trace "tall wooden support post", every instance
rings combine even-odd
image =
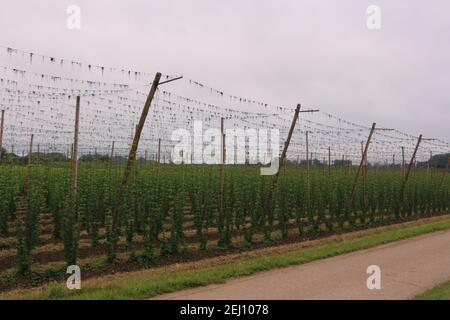
[[[158,141],[158,149],[157,158],[158,168],[160,164],[160,160],[161,144],[161,138],[159,138]]]
[[[30,140],[28,155],[28,167],[31,167],[32,163],[32,156],[33,146],[34,134],[32,134]]]
[[[225,155],[225,144],[224,123],[224,119],[222,116],[220,125],[221,131],[221,143],[220,164],[220,201],[219,208],[220,220],[224,219],[223,218],[224,212],[224,204],[223,206],[224,198],[224,177]]]
[[[352,190],[350,201],[350,205],[354,207],[354,203],[356,194],[358,180],[364,165],[368,150],[374,131],[375,131],[376,123],[373,123],[371,130],[366,143],[361,161],[357,171],[353,185]]]
[[[365,142],[361,141],[361,157],[363,160],[363,166],[362,171],[363,169],[362,176],[362,185],[363,183],[362,190],[363,188],[362,196],[362,200],[363,206],[365,203],[366,185],[366,160],[364,157],[364,143]]]
[[[367,162],[367,158],[368,157],[364,158],[363,169],[362,176],[363,174],[363,183],[364,183],[367,176],[368,163]],[[361,156],[363,159],[364,155],[364,141],[361,141]]]
[[[420,144],[422,140],[422,135],[419,136],[419,137],[415,148],[410,162],[404,178],[403,181],[400,194],[400,201],[403,202],[404,198],[404,194],[405,190],[408,180],[412,167],[413,167],[417,152]]]
[[[0,165],[2,162],[2,158],[3,154],[2,149],[3,151],[3,138],[4,122],[4,118],[5,110],[2,110],[1,112],[0,129]]]
[[[366,180],[367,178],[369,165],[368,160],[368,155],[366,154],[364,161],[364,170],[365,168],[364,173]]]
[[[280,171],[281,167],[285,160],[287,152],[295,126],[297,122],[301,107],[299,103],[295,110],[295,112],[286,141],[285,140],[284,146],[278,165],[278,169],[276,173],[273,177],[271,187],[270,185],[269,190],[267,198],[264,209],[264,216],[263,214],[264,223],[266,222],[270,209],[272,205],[273,191],[277,184],[278,178]]]
[[[433,155],[432,151],[430,149],[430,157],[428,165],[429,171],[432,175],[433,172],[432,159]]]
[[[402,180],[404,179],[405,175],[405,159],[404,148],[403,146],[401,147],[402,151],[402,169],[401,167]]]
[[[310,189],[310,167],[309,150],[309,133],[310,132],[306,131],[306,156],[307,174],[307,189],[309,195]]]
[[[431,150],[430,152],[430,157],[427,163],[427,172],[428,176],[430,174],[431,162]]]
[[[33,143],[34,136],[32,133],[30,140],[28,152],[27,175],[26,173],[24,184],[24,190],[25,196],[28,192],[29,188],[29,181],[31,174],[32,157]]]
[[[78,165],[78,143],[79,129],[80,107],[80,96],[77,96],[76,101],[75,122],[74,137],[74,141],[72,147],[71,171],[71,194],[72,208],[75,209],[76,199],[77,187]]]
[[[64,223],[65,227],[64,236],[64,246],[66,254],[66,258],[69,265],[73,265],[76,264],[78,243],[75,239],[78,237],[79,231],[79,227],[77,223],[77,190],[78,168],[78,142],[79,132],[80,110],[80,96],[77,96],[76,101],[75,118],[74,137],[71,154],[71,185],[69,203],[70,209],[67,215],[64,216]]]
[[[111,149],[110,153],[109,166],[109,175],[111,175],[113,161],[114,155],[115,141],[112,141]]]
[[[331,172],[331,147],[328,147],[328,173],[330,176]]]
[[[155,94],[161,78],[161,73],[158,72],[155,77],[143,109],[139,122],[137,126],[132,145],[130,150],[126,167],[124,172],[124,176],[118,191],[116,199],[116,204],[113,210],[113,214],[111,230],[114,231],[116,230],[119,214],[121,212],[124,199],[125,190],[129,182],[131,171],[136,159],[136,155],[142,131]]]

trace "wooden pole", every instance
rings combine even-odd
[[[160,164],[160,159],[161,143],[161,138],[159,138],[158,141],[158,148],[157,161],[159,167]]]
[[[112,141],[111,149],[110,153],[109,166],[109,174],[111,175],[113,159],[114,155],[115,141]]]
[[[366,178],[367,174],[367,158],[364,158],[363,170],[362,174],[364,179]],[[361,141],[361,156],[363,159],[364,155],[364,141]]]
[[[432,157],[433,155],[431,149],[430,152],[430,158],[428,162],[428,168],[429,174],[432,173]]]
[[[136,159],[136,155],[142,131],[155,94],[161,78],[161,73],[156,73],[156,74],[142,112],[139,122],[137,126],[132,145],[130,149],[129,155],[122,182],[119,188],[118,193],[116,199],[116,204],[113,211],[113,216],[111,230],[115,231],[119,214],[121,212],[124,198],[125,189],[129,183],[129,179],[132,167],[134,164]]]
[[[27,175],[26,173],[24,185],[24,190],[25,196],[28,192],[29,188],[29,181],[31,174],[32,156],[33,142],[34,136],[32,133],[30,140],[28,154]]]
[[[74,208],[76,201],[77,186],[78,164],[78,143],[79,129],[80,107],[80,96],[77,96],[76,101],[75,122],[74,137],[74,141],[72,145],[71,174],[71,194],[72,204]]]
[[[2,163],[3,149],[3,139],[4,121],[4,116],[5,110],[2,110],[1,113],[0,130],[0,164]]]
[[[357,171],[353,185],[352,190],[350,201],[351,206],[355,205],[354,204],[356,193],[357,188],[357,184],[361,171],[363,168],[366,157],[367,159],[367,154],[369,146],[370,143],[374,132],[375,131],[376,123],[373,123],[371,130],[366,143],[361,161]]]
[[[226,147],[225,140],[226,142],[226,135],[224,132],[223,137],[223,158],[225,160],[223,160],[225,164],[227,152]],[[192,152],[191,155],[192,157]]]
[[[296,123],[297,122],[301,106],[302,105],[298,104],[295,110],[295,112],[287,138],[284,144],[284,147],[281,156],[279,160],[279,165],[278,169],[276,173],[273,177],[271,186],[270,186],[265,205],[264,210],[264,215],[263,217],[264,221],[265,221],[269,213],[270,208],[272,204],[273,192],[274,188],[276,187],[278,178],[280,171],[282,165],[285,160],[287,152]]]
[[[28,159],[28,166],[31,167],[32,163],[32,154],[33,146],[34,134],[32,134],[31,137],[29,146]]]
[[[363,183],[362,190],[363,188],[362,196],[362,200],[363,206],[365,203],[366,184],[366,160],[364,157],[364,143],[365,142],[361,141],[361,157],[363,160],[363,166],[362,171],[363,169],[362,176],[362,185]]]
[[[401,147],[402,151],[402,166],[401,170],[402,172],[401,171],[402,175],[402,180],[404,179],[405,175],[405,159],[404,148],[403,146]]]
[[[308,194],[310,191],[310,170],[309,153],[309,133],[310,132],[306,131],[306,156],[307,174],[307,186]]]
[[[420,144],[422,140],[422,133],[419,137],[415,148],[410,162],[405,176],[402,185],[400,195],[400,201],[403,202],[404,198],[404,193],[408,180],[412,167],[413,167],[417,152]]]
[[[223,218],[224,212],[224,203],[223,205],[224,197],[224,177],[225,155],[225,144],[224,123],[224,119],[222,116],[220,125],[221,131],[221,143],[220,164],[220,201],[219,208],[220,220],[224,219]]]
[[[331,172],[331,147],[328,147],[328,173],[330,176]]]

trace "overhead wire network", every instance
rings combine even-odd
[[[68,153],[73,139],[76,97],[81,96],[81,109],[79,147],[80,154],[109,154],[111,145],[114,141],[116,154],[127,155],[154,74],[120,67],[104,66],[48,56],[38,53],[0,46],[0,109],[5,110],[3,146],[9,152],[26,154],[31,133],[41,152],[55,152]],[[168,86],[159,88],[152,104],[150,113],[143,131],[138,156],[156,157],[158,142],[161,146],[162,158],[169,160],[171,151],[177,142],[172,140],[172,133],[177,129],[184,129],[192,132],[196,121],[201,122],[204,130],[220,127],[220,121],[224,117],[225,129],[279,130],[280,149],[288,133],[293,114],[294,107],[266,103],[259,99],[237,96],[189,78],[184,78]],[[309,139],[308,150],[312,159],[326,160],[330,154],[333,159],[345,159],[357,163],[361,158],[361,145],[365,143],[372,124],[369,118],[366,124],[359,124],[321,110],[315,113],[301,113],[293,135],[287,156],[292,162],[306,159],[306,132]],[[374,163],[399,162],[402,155],[402,146],[407,159],[412,155],[418,137],[392,128],[388,131],[376,131],[370,144],[369,161]],[[448,142],[438,139],[427,139],[422,142],[416,157],[418,161],[425,161],[432,155],[449,152],[450,146]],[[162,75],[166,79],[177,77],[172,75]]]

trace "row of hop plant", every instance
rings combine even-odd
[[[8,222],[13,218],[16,211],[16,204],[17,198],[21,190],[24,175],[24,171],[20,168],[8,166],[2,166],[0,169],[0,236],[8,236]]]
[[[107,168],[95,165],[80,165],[76,206],[72,206],[70,195],[70,169],[61,167],[41,166],[33,167],[27,197],[28,206],[26,223],[16,227],[18,238],[18,247],[23,246],[25,250],[18,250],[18,262],[23,265],[28,264],[31,250],[39,243],[39,212],[51,212],[53,223],[52,235],[55,239],[63,240],[67,264],[72,264],[77,260],[80,231],[86,231],[93,247],[105,242],[108,247],[108,259],[114,261],[118,253],[117,238],[122,237],[125,249],[129,252],[130,259],[146,263],[155,260],[158,250],[161,255],[175,254],[186,246],[187,225],[195,233],[195,242],[201,251],[214,244],[223,249],[234,245],[234,239],[239,235],[243,240],[242,245],[250,246],[260,240],[270,242],[296,235],[302,237],[316,236],[324,232],[333,232],[358,228],[416,217],[447,212],[450,200],[450,189],[447,180],[440,186],[440,174],[429,175],[419,170],[413,174],[407,186],[403,203],[399,199],[402,180],[399,172],[389,170],[369,171],[364,184],[360,180],[354,206],[349,203],[354,175],[340,170],[332,170],[330,174],[321,170],[312,170],[309,185],[306,170],[288,167],[280,176],[268,214],[263,214],[272,177],[260,176],[257,167],[226,167],[222,212],[220,208],[220,182],[218,168],[211,166],[186,167],[182,166],[144,166],[135,168],[125,196],[117,233],[111,232],[111,214],[116,204],[116,196],[124,168],[119,167]],[[8,221],[14,214],[17,197],[21,190],[26,172],[15,167],[4,167],[0,174],[4,179],[0,180],[0,200],[0,230],[7,233]],[[143,250],[136,250],[137,236],[143,239]],[[186,212],[191,216],[188,223]]]

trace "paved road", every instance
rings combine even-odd
[[[250,276],[231,280],[226,283],[191,289],[155,297],[157,299],[219,299],[223,300],[232,299],[249,299],[253,300],[268,299],[407,299],[450,279],[450,230],[446,230],[384,245],[305,264],[267,271]],[[368,290],[366,283],[369,276],[366,272],[369,265],[378,265],[381,269],[381,290]]]

